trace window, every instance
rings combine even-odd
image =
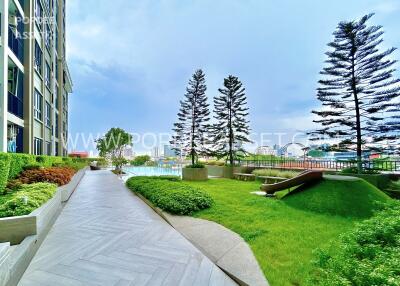
[[[46,100],[45,113],[45,121],[46,127],[51,128],[51,107],[50,102],[49,104]]]
[[[59,138],[59,117],[57,113],[56,112],[55,123],[55,137],[58,138]]]
[[[41,1],[40,0],[36,0],[35,3],[35,8],[34,13],[35,11],[35,17],[39,24],[38,26],[40,27],[40,24],[42,20],[43,13],[43,9],[41,3]]]
[[[44,140],[35,137],[34,140],[34,155],[42,155],[43,141]]]
[[[48,50],[50,50],[51,40],[51,33],[49,24],[46,24],[45,28],[45,32],[44,36],[45,40],[45,44]]]
[[[35,89],[34,98],[34,115],[35,119],[42,121],[43,117],[43,98],[41,94]]]
[[[34,68],[41,76],[42,74],[42,61],[43,53],[37,41],[35,41],[35,51],[34,64]]]
[[[54,104],[56,109],[59,110],[59,90],[57,86],[55,90],[54,100]]]
[[[52,146],[51,142],[47,141],[46,142],[46,155],[51,156],[52,154]]]
[[[45,84],[50,90],[51,78],[51,70],[50,66],[47,62],[46,60],[45,75]]]
[[[55,156],[59,156],[59,144],[57,141],[55,144]]]

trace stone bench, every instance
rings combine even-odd
[[[234,178],[238,180],[245,181],[255,181],[256,177],[255,175],[251,174],[238,173],[234,173]]]

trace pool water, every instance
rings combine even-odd
[[[124,167],[123,169],[127,174],[129,176],[181,176],[182,172],[181,168],[172,168],[152,167],[141,167],[127,166],[129,167]]]

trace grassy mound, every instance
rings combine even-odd
[[[129,189],[142,195],[156,206],[172,214],[185,215],[204,209],[208,208],[212,205],[213,201],[209,195],[199,189],[190,186],[182,182],[175,177],[131,177],[126,184]]]
[[[310,187],[302,187],[283,199],[286,204],[295,208],[325,214],[342,216],[347,217],[352,217],[365,218],[370,217],[377,208],[377,202],[387,203],[390,199],[387,195],[372,185],[363,180],[332,180],[326,179],[320,183]]]

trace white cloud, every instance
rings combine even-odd
[[[373,10],[379,13],[386,13],[384,14],[392,13],[396,12],[400,10],[400,2],[398,0],[394,1],[382,1],[382,3],[379,3]]]

